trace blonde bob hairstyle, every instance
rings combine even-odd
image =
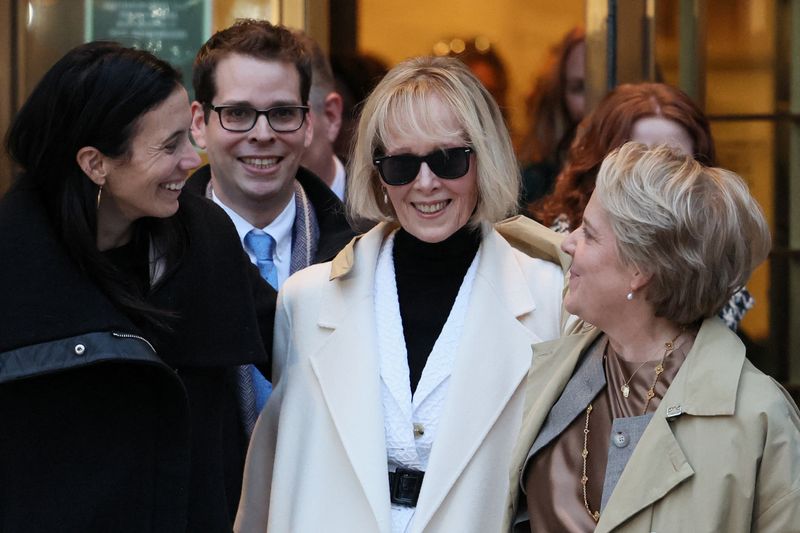
[[[387,138],[399,134],[434,143],[460,134],[465,144],[473,149],[473,164],[477,164],[478,202],[468,224],[474,227],[483,221],[496,222],[515,212],[520,188],[520,177],[511,141],[499,108],[488,92],[461,61],[447,57],[420,57],[404,61],[391,70],[376,87],[366,101],[362,110],[348,173],[348,212],[352,220],[393,221],[397,219],[390,203],[384,202],[383,184],[373,164],[373,157],[384,154]],[[433,120],[428,110],[436,98],[453,112],[461,131],[447,131],[443,125]]]
[[[717,314],[733,293],[745,284],[753,271],[768,255],[771,244],[770,233],[763,212],[740,177],[729,170],[704,166],[689,156],[684,156],[665,146],[650,149],[639,143],[627,143],[604,159],[598,175],[594,195],[607,214],[616,239],[619,256],[624,265],[633,265],[652,278],[642,291],[657,315],[684,326]]]

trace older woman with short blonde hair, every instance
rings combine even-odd
[[[494,100],[460,61],[446,58],[418,58],[400,64],[383,79],[364,105],[349,176],[349,208],[354,216],[380,223],[348,246],[333,262],[309,268],[292,277],[281,290],[275,333],[275,391],[255,430],[248,455],[247,474],[237,525],[239,531],[414,532],[497,531],[501,523],[511,451],[522,420],[522,385],[528,372],[532,347],[561,334],[563,276],[556,241],[549,231],[529,221],[509,223],[523,232],[531,256],[514,249],[492,224],[514,210],[520,182],[508,133]]]
[[[667,147],[651,148],[630,142],[610,154],[600,167],[596,188],[584,212],[582,223],[564,242],[562,248],[573,257],[565,308],[596,327],[566,339],[551,356],[535,357],[527,387],[530,402],[514,457],[505,531],[626,532],[675,531],[710,532],[797,531],[800,520],[800,414],[786,392],[747,361],[743,343],[714,315],[767,256],[771,241],[763,213],[740,177],[724,169],[710,168]]]
[[[460,125],[463,135],[477,154],[491,154],[492,157],[476,157],[478,203],[469,221],[476,225],[481,222],[496,222],[515,213],[520,184],[520,176],[508,131],[496,105],[482,85],[472,83],[473,76],[469,70],[450,58],[419,57],[405,62],[392,69],[364,105],[351,161],[350,186],[347,205],[352,216],[374,220],[397,221],[391,205],[382,199],[384,184],[375,179],[374,156],[398,130],[408,136],[415,136],[438,142],[434,133],[440,126],[434,123],[435,116],[420,114],[416,111],[434,99],[443,99]]]
[[[645,296],[658,314],[680,324],[690,324],[698,319],[712,317],[728,300],[728,295],[740,289],[748,280],[751,272],[768,254],[771,243],[768,227],[759,206],[740,177],[726,169],[702,166],[693,160],[678,158],[665,161],[654,156],[640,159],[631,156],[632,147],[622,154],[609,158],[605,173],[597,178],[601,184],[596,199],[607,211],[622,263],[629,265],[639,265],[652,276],[646,288]]]

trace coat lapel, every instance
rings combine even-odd
[[[584,411],[586,407],[606,384],[602,361],[602,356],[599,352],[603,350],[605,342],[597,342],[589,348],[588,352],[578,363],[577,368],[558,399],[551,409],[528,454],[529,459],[564,431],[575,418]]]
[[[514,519],[522,475],[531,446],[542,428],[549,413],[551,406],[555,404],[570,379],[583,351],[596,339],[600,332],[593,329],[582,335],[574,335],[533,345],[533,360],[525,385],[525,399],[522,424],[516,446],[513,450],[509,483],[510,507],[507,511],[507,525]]]
[[[519,318],[534,310],[535,303],[510,247],[496,233],[489,231],[485,235],[481,248],[478,267],[452,375],[452,380],[442,415],[436,443],[432,450],[422,491],[414,520],[414,530],[422,531],[442,503],[460,475],[480,446],[526,375],[531,361],[532,345],[541,340],[520,322]]]
[[[334,330],[318,352],[310,357],[310,361],[337,432],[348,459],[363,488],[364,495],[373,511],[380,531],[388,532],[391,525],[383,416],[373,308],[374,271],[378,252],[388,227],[381,225],[359,239],[357,250],[353,241],[334,262],[332,276],[337,281],[330,284],[323,299],[318,326]],[[352,383],[358,383],[360,387],[352,387]]]
[[[721,416],[734,414],[738,384],[745,357],[745,349],[739,340],[715,317],[704,322],[684,363],[667,391],[623,472],[609,500],[596,530],[599,533],[610,531],[642,510],[653,504],[695,473],[682,450],[672,430],[681,423],[681,416]],[[671,422],[667,419],[668,411],[681,415]]]
[[[566,275],[571,265],[571,257],[560,248],[565,237],[563,234],[557,233],[522,215],[518,215],[495,224],[495,228],[502,237],[514,248],[531,257],[551,262],[560,266],[565,275],[564,284],[562,295],[567,295],[569,279]],[[585,331],[584,324],[575,317],[569,314],[566,309],[562,309],[561,330],[563,335],[581,333]]]
[[[656,412],[623,472],[601,516],[596,532],[601,533],[611,531],[637,513],[656,502],[685,480],[693,475],[694,471],[673,434],[663,412]]]

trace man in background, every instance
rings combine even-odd
[[[314,133],[311,142],[300,163],[316,174],[327,184],[340,200],[344,201],[346,178],[345,167],[341,160],[335,155],[334,146],[342,125],[343,97],[336,91],[334,76],[328,59],[317,42],[299,30],[294,33],[303,44],[311,58],[312,80],[309,99],[310,113],[314,127]]]

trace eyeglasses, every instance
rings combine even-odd
[[[470,147],[459,147],[458,148],[440,149],[423,156],[408,154],[375,157],[372,162],[378,169],[380,176],[387,185],[398,186],[413,182],[419,172],[422,162],[426,163],[431,170],[439,177],[445,179],[456,179],[465,175],[469,170],[470,154],[474,151]]]
[[[218,113],[220,124],[223,129],[233,132],[246,132],[252,129],[261,115],[265,115],[269,126],[277,133],[288,133],[296,131],[303,125],[306,114],[309,110],[309,106],[278,106],[263,110],[259,110],[251,107],[238,105],[228,105],[216,106],[207,104],[210,109]]]

